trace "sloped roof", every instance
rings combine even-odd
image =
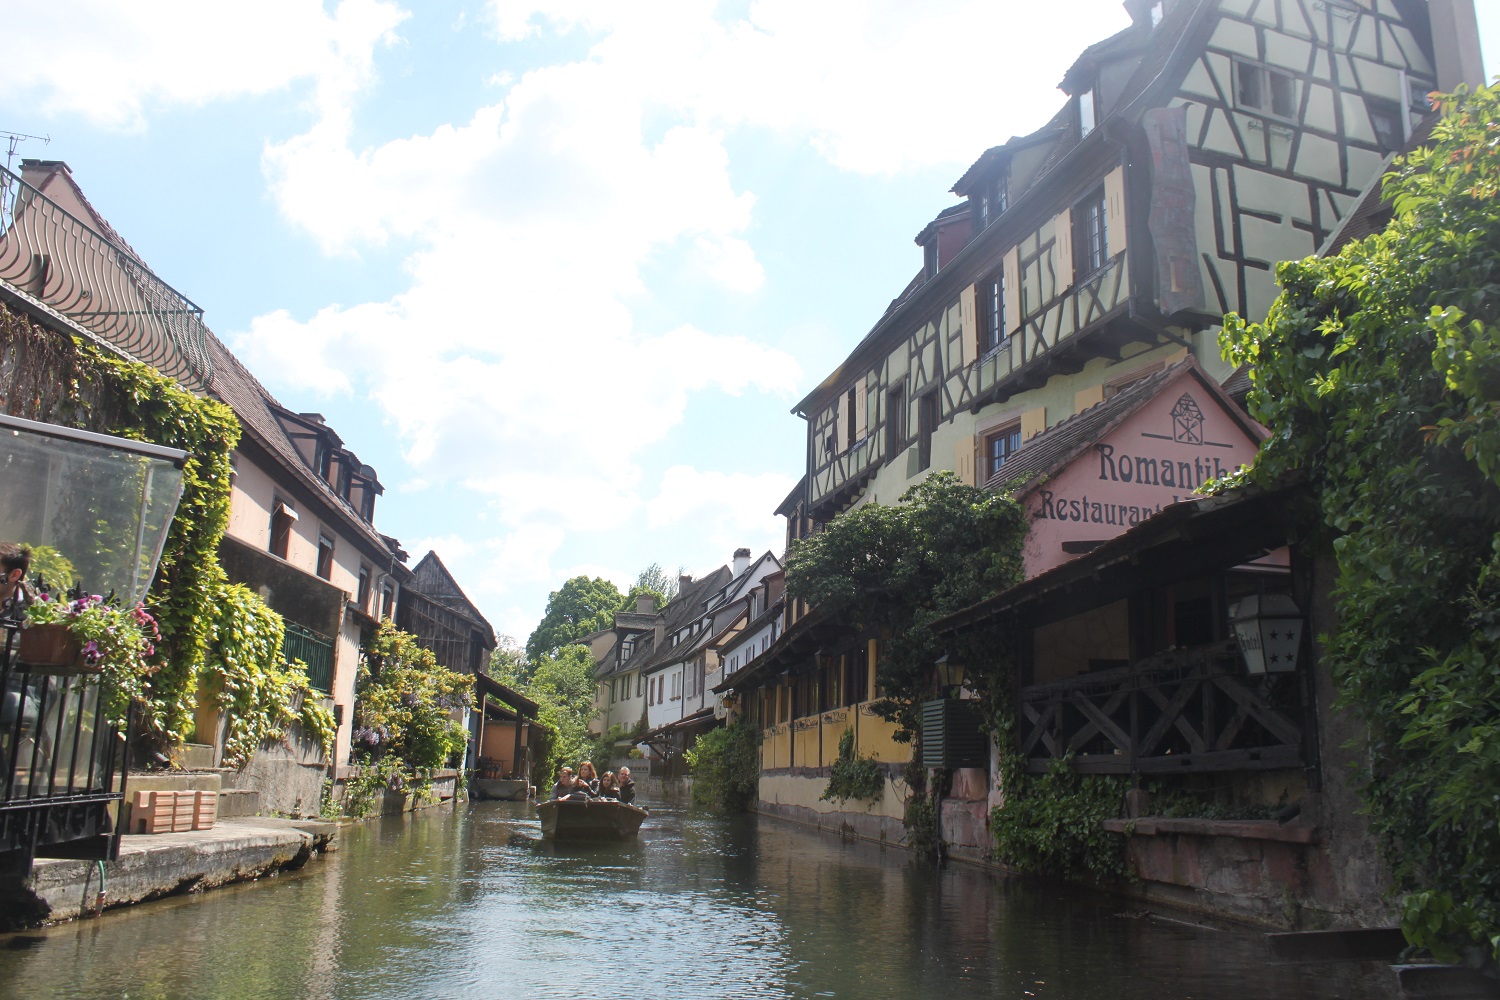
[[[495,634],[491,625],[474,604],[470,601],[435,551],[430,550],[413,569],[413,579],[410,587],[482,628],[492,649],[495,644]]]
[[[1009,457],[999,471],[983,485],[990,490],[1005,489],[1019,482],[1023,484],[1017,492],[1026,492],[1039,478],[1056,472],[1105,436],[1128,417],[1153,399],[1163,387],[1185,375],[1195,378],[1248,434],[1257,439],[1261,432],[1203,371],[1195,359],[1189,357],[1126,387],[1114,396],[1064,420],[1034,437]]]
[[[390,552],[391,548],[380,533],[358,516],[351,505],[305,463],[271,408],[280,404],[211,331],[207,337],[213,372],[208,393],[231,407],[245,432],[302,485],[338,517],[343,526],[378,551]]]
[[[662,611],[664,622],[664,645],[652,650],[650,655],[637,666],[644,672],[678,661],[686,655],[689,645],[670,646],[670,636],[702,616],[704,601],[732,579],[732,574],[728,566],[723,566],[699,580],[692,581],[680,587],[677,595]]]

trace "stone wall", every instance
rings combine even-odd
[[[771,772],[761,774],[758,799],[755,811],[828,831],[881,843],[900,844],[905,834],[903,819],[906,788],[895,779],[887,778],[882,798],[872,802],[849,801],[843,803],[819,799],[828,784],[826,776]]]

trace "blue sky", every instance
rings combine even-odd
[[[954,198],[946,190],[983,149],[1041,125],[1062,103],[1054,85],[1081,49],[1127,23],[1118,0],[898,2],[534,0],[267,0],[254,4],[59,2],[9,11],[0,130],[52,137],[21,144],[17,156],[66,160],[93,203],[162,277],[205,308],[207,320],[286,406],[322,413],[387,486],[375,519],[416,557],[435,547],[498,630],[523,639],[540,617],[549,591],[574,574],[604,575],[624,588],[649,562],[701,574],[728,560],[735,546],[780,550],[782,527],[770,513],[802,471],[803,423],[788,410],[864,334],[921,264],[913,236]],[[1490,67],[1500,52],[1500,2],[1477,0]]]

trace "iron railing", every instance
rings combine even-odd
[[[312,687],[330,695],[333,672],[333,640],[315,631],[289,621],[285,623],[283,658],[289,664],[298,659],[305,664],[307,676]]]
[[[105,716],[101,677],[94,675],[57,675],[16,660],[17,624],[8,620],[0,624],[4,635],[0,645],[0,856],[19,853],[28,861],[35,856],[112,859],[118,854],[118,833],[109,809],[124,798],[125,736]]]
[[[127,355],[198,391],[206,390],[211,376],[207,329],[202,321],[202,309],[157,277],[117,236],[106,236],[74,216],[17,175],[0,166],[0,280],[54,310]]]

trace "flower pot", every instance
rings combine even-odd
[[[17,656],[21,663],[35,671],[62,675],[85,674],[100,674],[103,668],[102,661],[88,665],[82,655],[82,644],[65,623],[50,623],[30,626],[20,632]]]

